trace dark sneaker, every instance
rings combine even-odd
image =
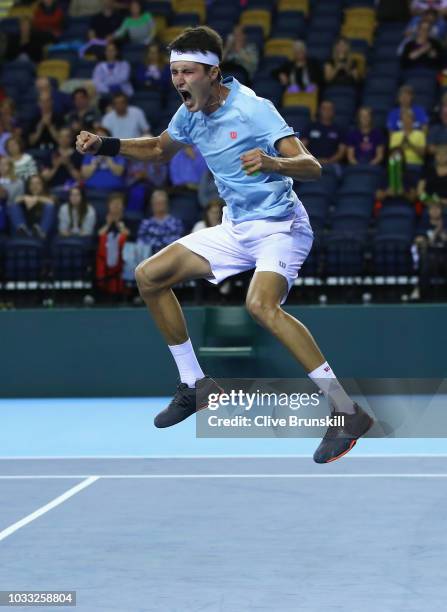
[[[355,414],[349,414],[338,412],[332,412],[330,417],[344,417],[344,421],[337,419],[338,423],[329,427],[323,439],[314,454],[313,458],[316,463],[326,463],[334,461],[340,458],[351,450],[355,446],[357,439],[364,435],[374,424],[374,420],[357,404],[355,404]]]
[[[169,427],[181,422],[199,410],[207,408],[208,404],[208,396],[212,393],[217,393],[220,395],[223,391],[215,381],[210,376],[206,376],[196,382],[196,388],[190,388],[186,383],[180,383],[172,400],[166,409],[161,412],[155,417],[154,422],[155,426],[159,428]]]

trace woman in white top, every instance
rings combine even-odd
[[[203,220],[198,221],[193,227],[192,232],[195,232],[206,228],[213,227],[219,225],[222,221],[222,215],[223,201],[219,197],[208,202],[204,212]]]
[[[130,64],[126,61],[120,59],[118,47],[114,42],[109,42],[105,49],[105,60],[97,64],[93,72],[93,81],[96,89],[101,97],[113,95],[115,93],[121,92],[129,96],[133,96],[133,88],[130,82]]]
[[[92,236],[94,231],[96,220],[96,211],[91,205],[87,203],[85,192],[78,186],[74,186],[69,190],[68,201],[60,207],[58,217],[58,234],[63,237],[80,236]]]
[[[6,141],[5,147],[6,153],[12,160],[14,164],[15,175],[19,178],[26,180],[31,176],[36,174],[38,170],[36,162],[30,154],[24,152],[22,144],[19,138],[12,136]]]

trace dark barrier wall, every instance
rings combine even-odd
[[[169,352],[145,309],[118,309],[8,311],[0,312],[0,330],[2,363],[0,369],[0,397],[69,397],[170,395],[175,387],[177,372]],[[308,325],[338,377],[401,377],[434,378],[447,376],[447,305],[289,307],[287,310]],[[210,360],[204,369],[215,377],[300,377],[304,372],[275,340],[259,327],[259,357],[253,361],[230,359]],[[185,310],[191,336],[196,347],[201,344],[204,316],[204,308],[192,307]]]

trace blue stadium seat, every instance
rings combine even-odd
[[[280,106],[283,91],[283,87],[276,79],[267,77],[263,78],[261,77],[257,78],[256,75],[253,81],[254,83],[253,88],[256,94],[261,97],[266,98],[272,101],[276,106]]]
[[[281,109],[281,114],[285,120],[287,124],[296,131],[294,132],[303,133],[309,124],[310,120],[310,115],[308,107],[288,107]]]
[[[307,24],[305,17],[302,13],[294,11],[283,11],[278,13],[272,29],[272,37],[283,38],[291,38],[295,39],[304,38],[306,34]]]
[[[390,94],[396,91],[398,83],[398,80],[396,76],[376,75],[378,76],[370,76],[366,78],[365,83],[364,90],[364,94]]]
[[[34,238],[12,238],[7,241],[5,246],[4,277],[6,281],[39,281],[43,279],[44,246],[42,241]]]
[[[360,192],[345,192],[337,198],[336,209],[336,214],[346,214],[361,215],[368,219],[370,219],[372,213],[374,202],[374,193],[367,194]]]
[[[331,204],[331,200],[330,196],[324,193],[310,193],[304,194],[300,188],[297,193],[310,217],[321,219],[325,223],[329,213],[329,208]]]
[[[225,39],[229,33],[230,33],[234,27],[235,23],[233,19],[215,18],[214,17],[207,20],[207,25],[215,30]]]
[[[326,240],[325,249],[325,259],[324,272],[326,276],[346,277],[347,276],[357,276],[362,274],[364,270],[364,243],[363,239],[355,234],[347,232],[340,235],[335,235],[331,236]]]
[[[195,27],[200,25],[200,16],[196,13],[183,13],[179,14],[175,14],[170,21],[172,26],[181,26],[188,27],[190,26]]]
[[[402,275],[407,276],[413,274],[413,267],[411,253],[411,246],[412,242],[410,238],[400,235],[389,234],[385,236],[378,235],[374,240],[373,249],[373,258],[374,274],[382,276],[391,276]]]
[[[153,15],[162,16],[169,18],[172,12],[171,2],[166,2],[166,0],[151,0],[149,6],[150,11]]]
[[[143,61],[145,56],[147,52],[147,46],[143,44],[131,43],[126,43],[122,48],[122,57],[129,62],[131,66],[139,63]]]
[[[370,218],[360,213],[343,214],[336,212],[332,218],[331,227],[331,234],[334,235],[351,234],[363,239],[366,237]]]
[[[90,17],[89,16],[85,17],[68,17],[64,30],[63,35],[63,41],[74,40],[86,41],[89,28],[90,24]]]
[[[339,190],[338,195],[346,194],[354,192],[373,195],[380,184],[383,173],[381,166],[377,168],[378,172],[369,170],[370,166],[365,165],[357,166],[349,166],[346,168],[342,183]],[[371,168],[375,169],[376,167],[372,166]]]
[[[91,280],[92,276],[93,263],[92,250],[92,242],[90,238],[74,237],[69,237],[63,238],[59,237],[53,242],[52,249],[53,277],[56,280]]]
[[[16,18],[12,18],[4,17],[0,19],[0,32],[7,34],[19,35],[19,20]]]

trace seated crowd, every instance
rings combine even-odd
[[[122,157],[81,156],[73,149],[76,132],[84,128],[106,137],[133,138],[154,133],[150,115],[133,102],[134,93],[157,91],[169,102],[170,73],[166,55],[157,35],[154,17],[139,0],[121,4],[110,0],[71,0],[70,16],[90,18],[88,38],[79,54],[97,58],[88,84],[79,84],[68,94],[54,79],[41,76],[34,79],[36,110],[28,124],[22,123],[14,101],[0,88],[0,235],[11,237],[32,237],[44,241],[78,238],[98,245],[97,272],[102,279],[117,265],[126,242],[141,243],[153,254],[182,235],[220,222],[224,202],[219,200],[214,181],[198,149],[187,146],[167,164],[129,161]],[[325,62],[309,57],[304,40],[295,40],[292,58],[273,69],[270,73],[285,93],[316,93],[319,110],[299,134],[303,142],[322,164],[325,173],[332,173],[339,180],[350,166],[375,166],[383,169],[375,210],[386,205],[387,199],[400,197],[413,207],[427,225],[414,241],[421,257],[432,237],[447,244],[443,212],[447,202],[447,95],[440,85],[439,104],[434,113],[414,102],[415,89],[403,79],[394,107],[388,113],[385,130],[375,126],[373,108],[359,104],[365,74],[347,38],[339,37],[334,43],[332,55]],[[403,35],[399,52],[402,72],[413,68],[441,73],[445,63],[446,14],[431,3],[412,2],[412,17]],[[63,14],[57,0],[40,0],[33,19],[20,19],[20,36],[9,39],[5,52],[6,60],[41,61],[46,45],[63,41]],[[234,74],[256,90],[256,75],[263,52],[249,39],[240,23],[225,39],[223,73]],[[356,121],[347,126],[337,122],[340,105],[324,93],[336,87],[348,88],[356,105]],[[148,45],[139,64],[133,66],[122,53],[122,42]],[[183,215],[180,205],[170,212],[170,200],[186,195],[196,197],[195,215]]]

